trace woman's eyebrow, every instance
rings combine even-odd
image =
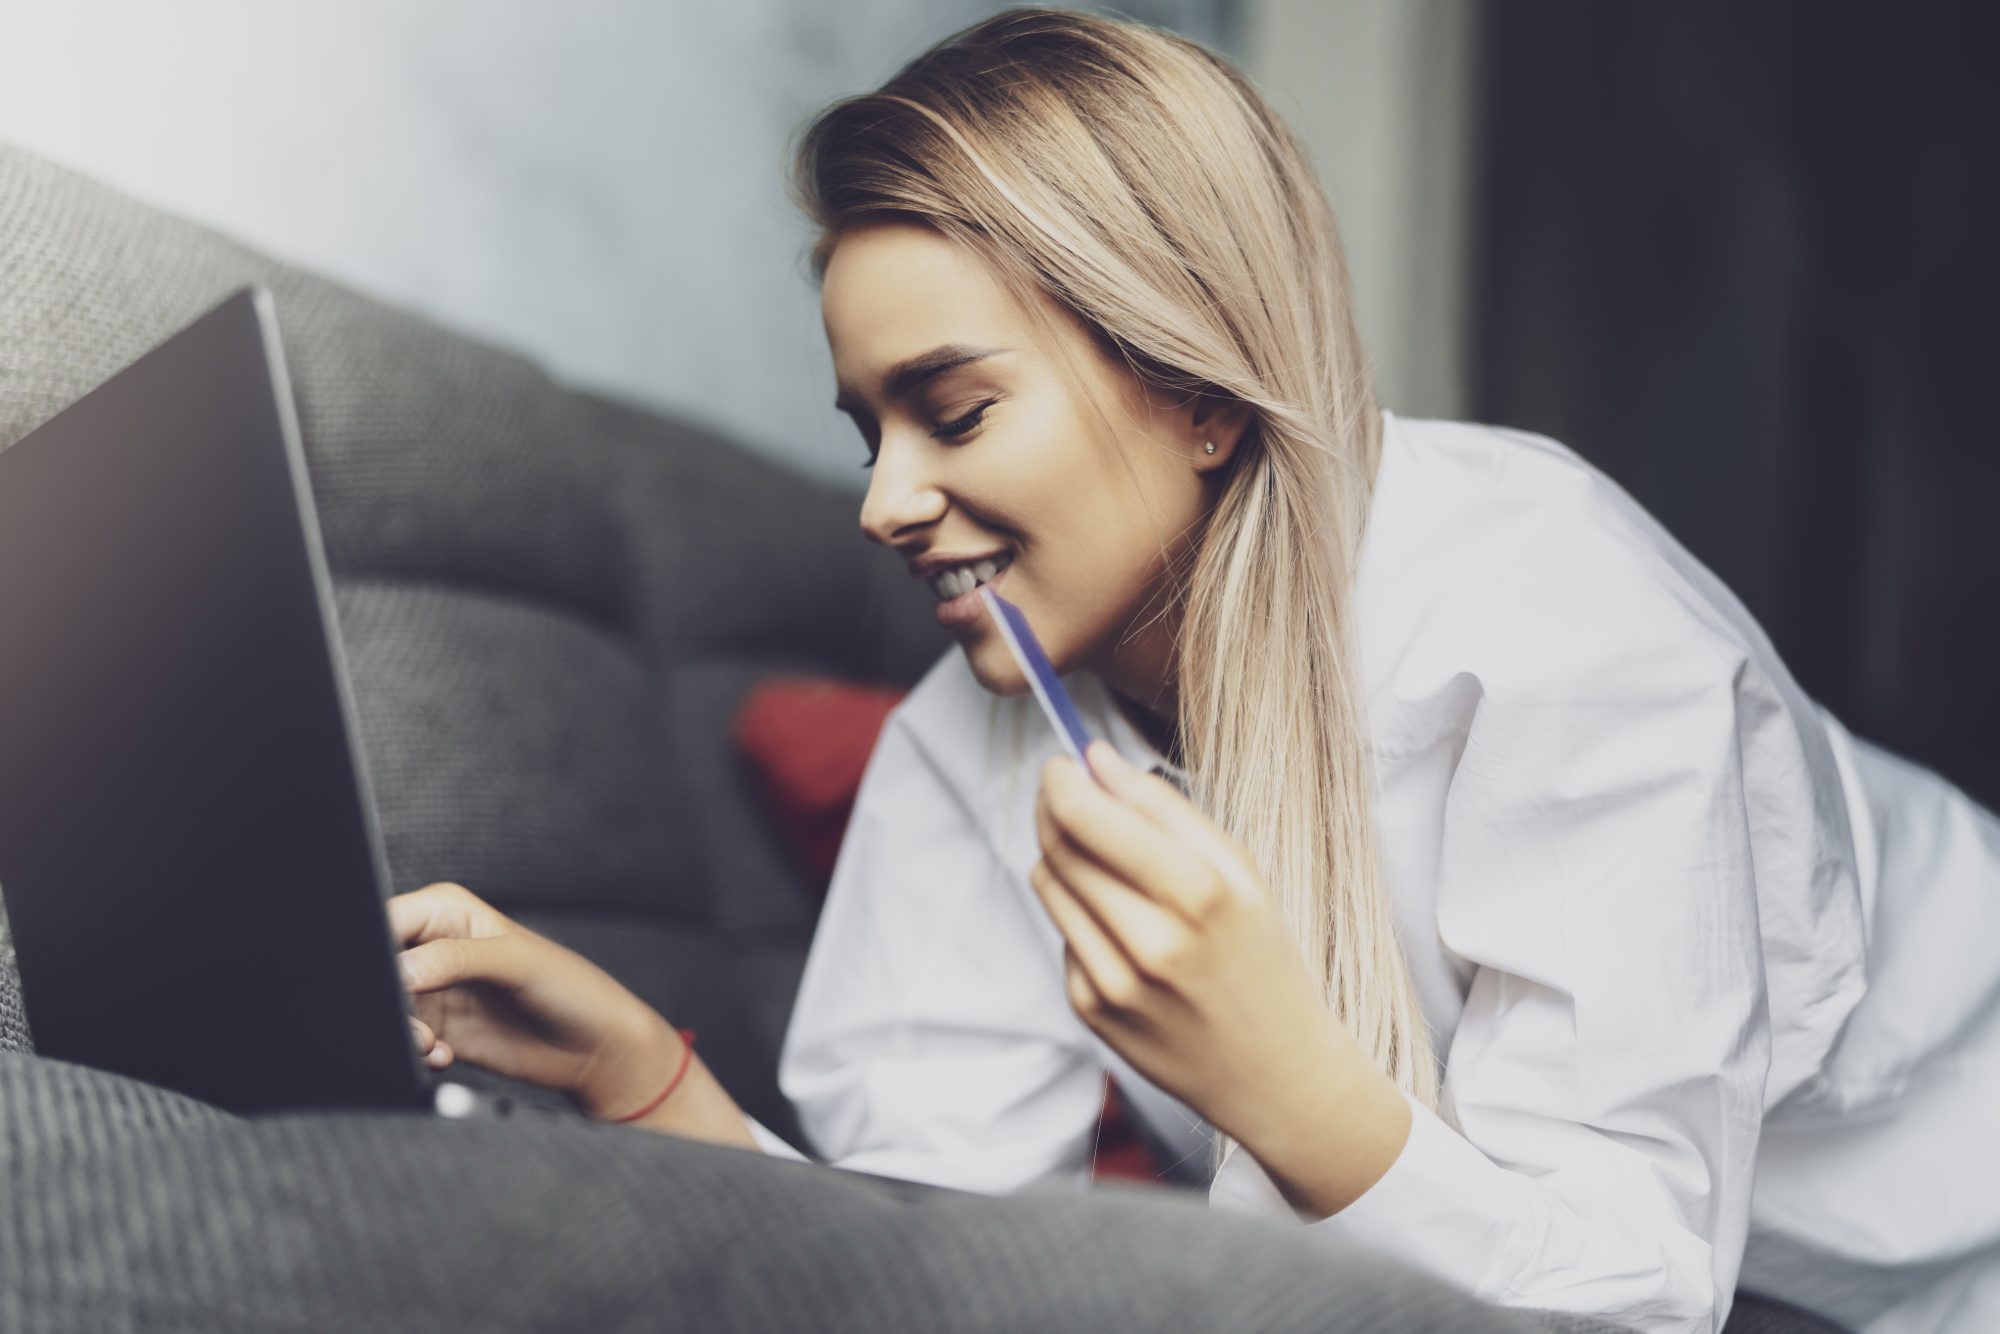
[[[1012,351],[1004,348],[982,348],[956,344],[945,344],[907,358],[891,367],[883,379],[883,396],[888,399],[899,398],[936,376],[970,363]],[[834,404],[837,409],[851,413],[858,404],[844,386]]]

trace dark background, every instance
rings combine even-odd
[[[1473,417],[1551,434],[1604,468],[1735,590],[1765,627],[1803,687],[1857,733],[1936,769],[1991,807],[2000,808],[2000,460],[1990,425],[2000,281],[1995,129],[2000,123],[2000,11],[1989,5],[1695,4],[1507,0],[1484,12],[1473,331]]]

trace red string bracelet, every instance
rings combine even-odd
[[[658,1107],[674,1091],[691,1064],[692,1048],[697,1036],[696,1030],[682,1028],[677,1030],[684,1040],[684,1050],[679,1068],[663,1090],[654,1098],[635,1112],[616,1118],[608,1118],[613,1123],[626,1123],[640,1119]]]

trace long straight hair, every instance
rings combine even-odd
[[[878,90],[832,103],[803,128],[792,159],[792,193],[818,232],[809,258],[817,281],[844,229],[885,218],[923,223],[978,254],[1016,295],[1038,292],[1069,313],[1150,387],[1247,403],[1253,412],[1206,521],[1170,567],[1180,747],[1195,803],[1248,850],[1267,882],[1326,1003],[1389,1078],[1429,1106],[1437,1100],[1435,1059],[1382,880],[1371,810],[1372,779],[1350,594],[1381,448],[1381,420],[1352,313],[1346,270],[1330,207],[1299,143],[1239,70],[1192,41],[1131,21],[1063,10],[1013,9],[965,29],[918,56]],[[1218,1131],[1212,1171],[1235,1146]]]

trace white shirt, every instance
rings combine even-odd
[[[1390,417],[1355,590],[1385,880],[1444,1075],[1439,1112],[1414,1104],[1410,1139],[1387,1174],[1351,1206],[1324,1220],[1296,1215],[1249,1152],[1238,1148],[1208,1185],[1210,1202],[1389,1250],[1491,1303],[1585,1311],[1658,1331],[1718,1330],[1738,1284],[1800,1303],[1866,1332],[2000,1329],[2000,1152],[1987,1142],[2000,1106],[2000,822],[1935,775],[1854,738],[1801,691],[1740,602],[1617,486],[1561,444],[1519,432]],[[812,1144],[834,1166],[991,1193],[1086,1184],[1107,1070],[1139,1116],[1205,1179],[1209,1127],[1102,1044],[1067,1004],[1060,932],[1029,886],[1037,773],[1058,744],[1029,701],[988,696],[952,649],[893,714],[871,759],[802,978],[778,1076]],[[1091,677],[1069,679],[1089,726],[1143,766],[1163,763]],[[800,1155],[754,1122],[766,1152]]]

